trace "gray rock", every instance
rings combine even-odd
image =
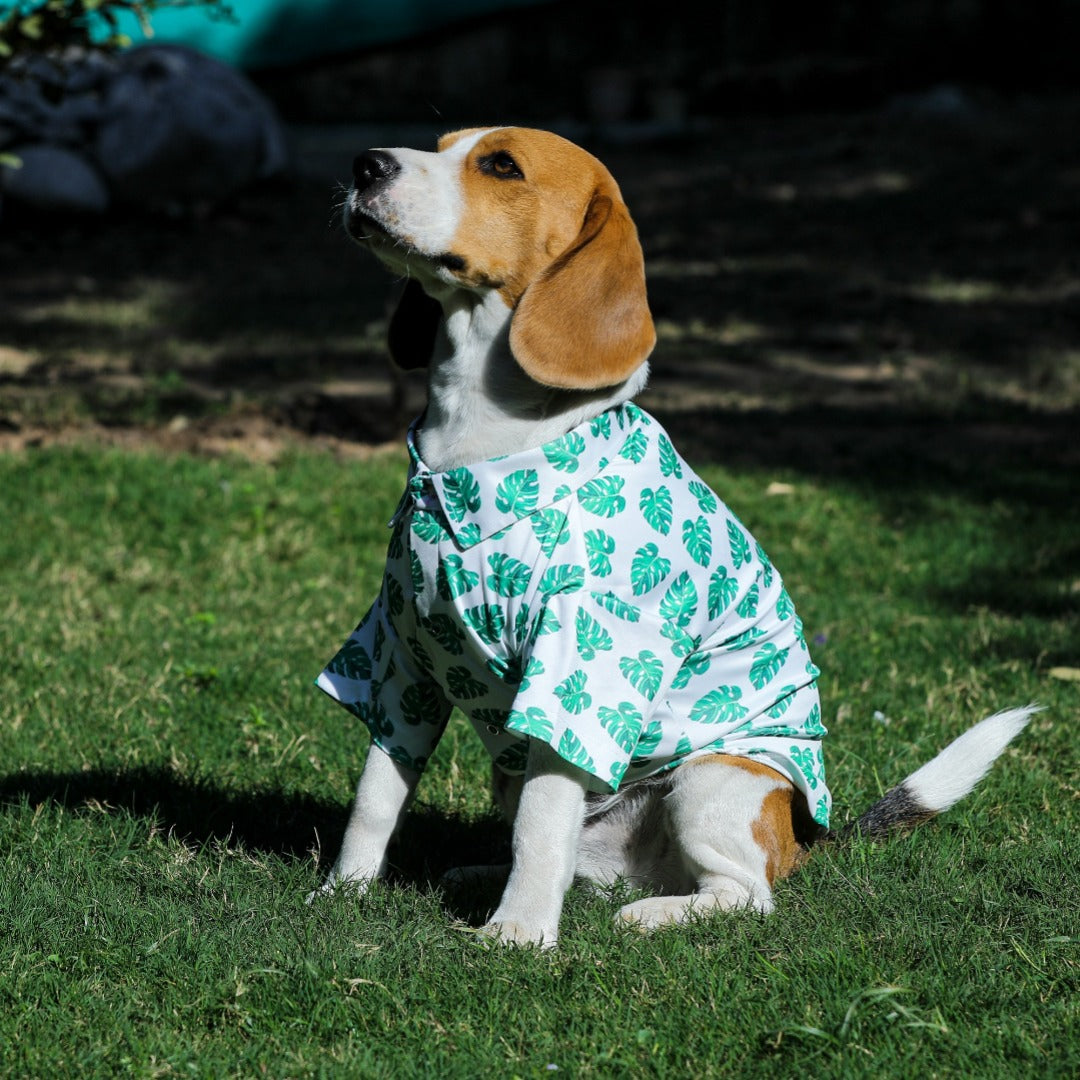
[[[218,61],[185,47],[150,45],[115,54],[84,52],[12,63],[0,77],[0,152],[15,152],[24,160],[23,169],[4,168],[4,194],[40,208],[102,210],[114,202],[173,208],[212,205],[257,180],[274,175],[286,166],[285,136],[271,107],[241,74]]]
[[[62,147],[40,144],[13,148],[8,152],[19,161],[18,167],[0,166],[0,189],[6,197],[39,209],[61,212],[100,213],[108,208],[110,196],[106,184],[96,169],[76,151]]]

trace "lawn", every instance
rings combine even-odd
[[[470,933],[496,905],[496,890],[442,887],[447,868],[505,859],[508,835],[491,811],[483,750],[460,719],[450,725],[392,854],[393,876],[362,899],[303,904],[334,859],[368,736],[312,682],[373,597],[406,464],[400,439],[419,389],[388,377],[383,347],[388,282],[332,226],[333,178],[298,177],[188,220],[120,214],[105,221],[4,220],[0,238],[0,1076],[373,1076],[1074,1077],[1080,1074],[1080,764],[1072,734],[1080,707],[1080,442],[1077,102],[1021,103],[963,124],[881,115],[727,120],[691,146],[598,147],[620,181],[641,230],[660,341],[645,406],[657,413],[695,466],[754,532],[785,577],[820,668],[830,782],[839,826],[985,713],[1035,700],[1045,706],[970,798],[910,836],[824,848],[779,889],[775,916],[721,915],[648,938],[614,928],[617,897],[571,891],[557,951],[483,949]]]
[[[367,738],[311,681],[377,587],[384,541],[405,461],[397,451],[345,463],[325,453],[297,452],[274,463],[62,447],[0,457],[7,528],[0,540],[0,736],[3,750],[0,897],[0,1072],[6,1075],[547,1075],[1031,1076],[1074,1076],[1079,1066],[1076,757],[1069,731],[1080,697],[1067,669],[1077,653],[1075,549],[1077,509],[1066,501],[1065,477],[1027,471],[897,492],[895,485],[816,480],[792,471],[706,467],[705,475],[764,541],[799,603],[822,675],[831,777],[841,823],[984,712],[1036,699],[1047,706],[970,799],[911,837],[825,849],[781,889],[775,916],[722,915],[648,938],[613,928],[613,898],[572,892],[557,953],[482,949],[467,930],[494,906],[495,892],[444,890],[438,876],[455,864],[499,859],[507,839],[490,809],[482,751],[462,720],[451,725],[393,855],[394,878],[358,903],[343,896],[308,908],[302,901],[334,856]]]

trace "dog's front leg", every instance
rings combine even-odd
[[[316,893],[310,894],[309,901],[319,894],[332,891],[340,884],[348,884],[362,893],[372,881],[385,872],[387,847],[410,801],[419,780],[419,774],[400,764],[373,743],[369,749],[338,858],[326,881]]]
[[[555,947],[564,895],[573,880],[577,852],[584,816],[587,775],[560,757],[545,743],[533,740],[530,746],[525,778],[513,828],[513,861],[510,876],[498,908],[480,932],[483,937],[511,944],[537,944],[545,948]]]

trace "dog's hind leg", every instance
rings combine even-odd
[[[802,859],[803,849],[796,839],[793,819],[794,787],[781,774],[753,759],[728,755],[712,755],[691,761],[675,771],[673,788],[667,800],[671,828],[682,858],[687,879],[696,883],[696,891],[683,895],[662,895],[645,898],[624,906],[617,915],[620,920],[642,930],[684,921],[712,909],[746,909],[768,914],[773,909],[772,882],[792,871]]]

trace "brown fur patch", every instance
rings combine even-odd
[[[472,145],[461,167],[465,209],[450,249],[464,264],[458,278],[467,286],[496,288],[515,313],[511,329],[511,348],[519,364],[537,382],[556,387],[586,389],[615,385],[629,377],[650,354],[656,338],[647,302],[643,257],[635,228],[614,179],[598,159],[565,139],[547,132],[505,126],[485,133]],[[522,175],[516,179],[495,176],[483,164],[498,152],[511,155]],[[443,152],[474,130],[445,135],[438,145]]]
[[[770,886],[777,880],[790,875],[805,860],[807,853],[797,834],[802,835],[802,819],[807,816],[805,800],[783,774],[758,760],[746,757],[719,754],[704,756],[688,763],[709,762],[742,769],[754,775],[767,777],[779,781],[783,784],[769,792],[762,801],[760,813],[751,826],[753,839],[766,854],[766,876]]]

